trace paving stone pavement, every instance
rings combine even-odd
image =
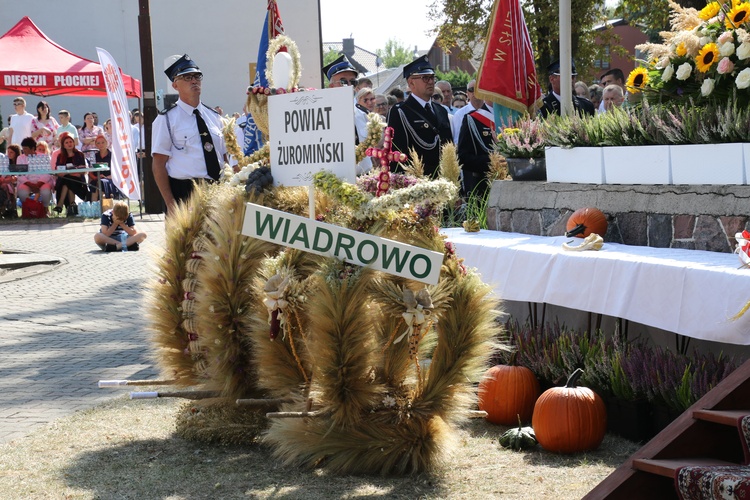
[[[93,236],[99,229],[98,221],[61,223],[0,225],[0,251],[19,250],[61,257],[64,263],[39,274],[29,275],[13,281],[0,281],[0,443],[16,439],[59,418],[123,394],[122,390],[98,389],[97,382],[102,379],[147,379],[159,376],[148,340],[148,322],[144,312],[146,288],[153,275],[153,260],[163,246],[164,224],[162,215],[134,215],[137,228],[149,234],[139,252],[104,253],[93,243]]]

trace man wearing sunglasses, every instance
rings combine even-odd
[[[355,105],[354,112],[355,138],[355,144],[359,144],[360,140],[365,138],[367,131],[367,115],[370,111],[358,107],[358,103],[355,95],[358,83],[357,77],[359,72],[348,59],[346,55],[342,55],[331,63],[322,68],[323,73],[329,81],[329,88],[348,87],[352,88],[352,97]],[[360,174],[369,170],[372,166],[372,162],[370,158],[364,158],[357,166],[357,173]]]
[[[346,86],[352,87],[352,94],[354,97],[354,90],[356,87],[358,82],[357,78],[358,72],[345,55],[341,55],[341,56],[328,65],[322,68],[324,75],[329,79],[329,88],[334,88]]]
[[[403,75],[407,82],[410,92],[409,97],[404,101],[395,105],[389,112],[387,126],[394,128],[393,148],[409,156],[412,148],[423,162],[425,176],[434,177],[439,167],[441,146],[452,141],[451,125],[446,109],[441,105],[432,103],[432,97],[435,93],[435,72],[425,55],[408,64],[404,67]],[[402,167],[394,162],[391,166],[392,171],[401,171]]]
[[[154,178],[166,205],[168,214],[176,203],[187,200],[193,190],[194,182],[211,182],[219,180],[226,157],[226,148],[223,137],[221,116],[214,110],[200,101],[203,75],[196,63],[186,54],[164,71],[172,82],[172,86],[178,93],[179,98],[175,105],[161,112],[154,122],[152,128],[152,149]]]

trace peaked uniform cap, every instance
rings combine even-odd
[[[178,76],[190,73],[202,73],[196,63],[186,54],[185,54],[165,70],[165,73],[172,82]]]
[[[560,64],[559,60],[556,60],[547,67],[547,73],[551,75],[552,74],[560,74]],[[575,64],[573,60],[571,60],[571,67],[572,77],[577,75]]]
[[[355,72],[353,73],[358,74],[357,70],[351,63],[345,55],[341,55],[341,56],[331,63],[326,66],[322,68],[323,73],[328,79],[330,81],[338,74],[344,72]]]
[[[403,76],[408,79],[410,76],[417,75],[434,75],[435,73],[433,68],[429,61],[427,56],[425,55],[418,58],[405,66],[403,70]]]

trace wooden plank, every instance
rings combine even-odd
[[[750,410],[704,410],[696,410],[692,413],[694,418],[700,420],[717,423],[723,425],[736,426],[739,419],[747,415],[750,415]]]
[[[637,459],[633,460],[633,468],[637,470],[667,477],[674,478],[676,472],[679,468],[687,466],[698,466],[702,467],[721,466],[735,466],[739,464],[711,458],[698,457],[698,458],[660,459]]]

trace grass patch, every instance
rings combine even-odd
[[[372,476],[333,476],[319,470],[309,471],[283,466],[273,458],[269,449],[259,444],[221,446],[186,440],[174,435],[177,415],[184,412],[184,400],[168,399],[132,401],[122,397],[60,420],[19,440],[0,446],[0,499],[87,499],[110,498],[126,499],[269,498],[282,499],[375,498],[402,499],[425,498],[496,498],[519,499],[539,498],[580,499],[638,448],[635,444],[608,434],[599,450],[589,453],[565,456],[549,453],[539,448],[521,453],[504,450],[496,440],[506,428],[473,419],[456,434],[457,447],[445,466],[432,474],[391,478]]]

